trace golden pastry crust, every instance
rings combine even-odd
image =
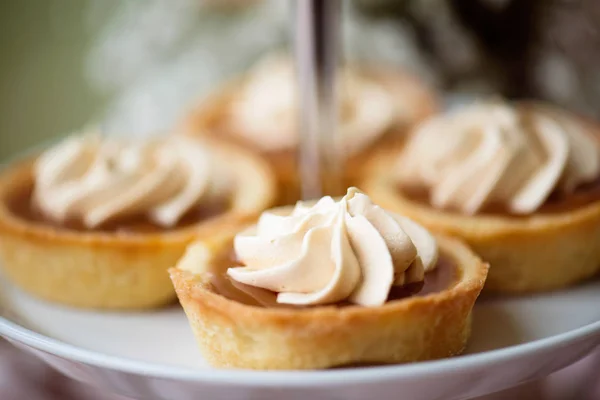
[[[589,278],[600,271],[600,200],[570,211],[542,214],[534,214],[528,217],[513,217],[506,215],[479,215],[471,216],[435,209],[425,204],[418,203],[404,196],[389,170],[399,155],[399,149],[393,149],[373,160],[362,186],[372,199],[386,209],[400,213],[420,223],[428,229],[461,238],[484,260],[492,266],[484,289],[489,292],[506,293],[522,293],[546,291],[565,287]]]
[[[28,292],[43,299],[77,307],[105,309],[138,309],[156,307],[174,301],[175,295],[166,270],[175,263],[184,252],[187,245],[198,238],[209,237],[215,232],[251,219],[274,202],[276,190],[273,178],[267,165],[256,157],[232,146],[210,142],[211,150],[226,153],[240,172],[236,179],[231,209],[224,213],[184,228],[154,233],[138,233],[118,234],[110,232],[69,230],[23,219],[12,212],[8,204],[11,195],[33,184],[33,159],[14,164],[0,174],[0,254],[4,274],[17,285]]]
[[[484,284],[488,267],[462,243],[454,239],[438,237],[442,255],[451,259],[459,270],[460,279],[447,290],[434,294],[391,301],[380,307],[349,306],[345,307],[325,306],[301,309],[285,308],[262,308],[240,303],[215,293],[209,273],[194,273],[178,268],[169,269],[180,302],[185,311],[203,356],[216,367],[277,370],[286,369],[317,369],[356,364],[400,363],[449,357],[461,353],[466,345],[471,329],[470,315],[474,304]],[[209,269],[228,267],[235,231],[202,244],[202,253],[206,255],[204,268]]]
[[[232,100],[244,82],[243,77],[226,84],[210,95],[194,108],[182,123],[180,129],[184,134],[194,136],[211,136],[240,144],[259,153],[268,160],[275,172],[279,190],[279,197],[277,203],[281,205],[293,204],[301,198],[296,152],[292,150],[284,150],[276,152],[261,152],[252,142],[241,139],[245,135],[236,135],[231,133],[225,125]],[[439,102],[433,90],[411,74],[396,69],[369,67],[362,71],[378,80],[384,82],[389,91],[411,99],[411,122],[402,124],[398,123],[381,136],[376,141],[348,159],[344,169],[344,189],[357,183],[364,165],[374,151],[378,149],[384,149],[400,141],[411,126],[423,120],[437,111]],[[344,193],[331,193],[336,196]]]

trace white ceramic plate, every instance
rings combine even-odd
[[[116,393],[147,400],[152,399],[305,399],[309,398],[350,400],[367,398],[388,399],[463,399],[495,392],[550,373],[578,360],[600,344],[600,281],[596,280],[569,290],[538,296],[507,299],[481,298],[475,308],[472,339],[465,355],[451,359],[405,365],[316,371],[262,372],[211,369],[202,359],[197,350],[183,312],[176,306],[161,311],[144,313],[108,313],[86,312],[52,305],[33,299],[7,284],[2,291],[0,334],[18,346],[31,352],[67,375]]]

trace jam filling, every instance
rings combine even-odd
[[[448,258],[441,257],[434,270],[426,274],[423,282],[413,283],[403,286],[393,286],[390,291],[387,302],[404,299],[411,297],[423,296],[443,291],[452,287],[459,281],[462,273],[458,267]],[[294,305],[284,304],[277,303],[276,299],[277,293],[264,289],[250,286],[234,281],[227,275],[226,271],[213,271],[211,283],[213,287],[214,292],[229,299],[243,304],[260,307],[287,308],[308,308]],[[340,307],[352,306],[353,304],[345,301],[333,305]],[[228,263],[222,263],[226,266],[229,265],[233,266],[240,265],[233,260]],[[311,307],[321,307],[324,305],[310,306]]]
[[[553,214],[570,211],[583,207],[600,200],[600,178],[596,181],[581,185],[575,189],[573,193],[565,193],[553,192],[544,203],[544,204],[535,211],[536,214]],[[420,188],[410,188],[399,185],[397,189],[405,196],[412,201],[424,205],[431,206],[429,199],[430,194],[428,189]],[[507,209],[504,205],[491,203],[484,206],[478,213],[486,215],[500,215],[525,218],[530,215],[516,214]],[[461,213],[460,210],[449,208],[446,210],[457,213]]]
[[[151,221],[143,215],[121,218],[91,229],[85,226],[81,220],[77,219],[71,219],[64,221],[56,221],[45,216],[34,204],[32,200],[33,189],[33,185],[20,188],[12,193],[8,199],[7,204],[10,211],[15,215],[27,221],[55,227],[59,229],[64,229],[82,232],[92,231],[97,232],[130,233],[153,233],[188,227],[199,222],[216,216],[226,211],[229,207],[227,201],[216,202],[213,204],[204,204],[191,210],[182,217],[175,226],[166,228]]]

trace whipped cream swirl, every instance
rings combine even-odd
[[[287,57],[276,55],[262,60],[250,74],[247,81],[232,102],[229,118],[230,131],[253,143],[264,151],[276,151],[294,148],[298,144],[297,119],[298,102],[295,73],[291,60]],[[342,70],[339,84],[340,128],[341,146],[346,154],[353,154],[370,144],[392,126],[402,113],[395,103],[393,97],[383,85],[360,74],[356,71],[347,68]]]
[[[598,141],[580,119],[548,106],[534,105],[513,106],[501,103],[482,103],[467,107],[457,112],[436,117],[422,124],[414,133],[406,147],[398,165],[399,182],[406,187],[429,189],[431,203],[434,207],[455,209],[467,214],[474,214],[489,204],[501,205],[514,214],[529,214],[539,208],[553,192],[571,192],[580,185],[597,179],[600,174],[600,147]]]
[[[112,220],[140,215],[144,215],[153,222],[162,227],[172,227],[192,208],[204,202],[218,199],[226,200],[228,191],[227,174],[223,176],[213,157],[204,146],[195,140],[182,137],[172,137],[145,142],[130,142],[114,139],[102,139],[94,134],[71,137],[46,152],[37,160],[34,172],[35,184],[33,203],[46,217],[56,221],[65,221],[69,219],[81,220],[86,227],[94,228]]]
[[[286,215],[273,212],[263,213],[256,226],[236,236],[234,242],[235,254],[245,266],[228,269],[228,275],[236,282],[276,292],[278,303],[301,305],[327,304],[345,301],[365,306],[378,306],[386,302],[391,286],[423,281],[425,273],[435,268],[438,254],[436,240],[425,229],[408,219],[388,212],[376,205],[364,194],[353,188],[349,188],[347,195],[338,201],[326,196],[311,206],[299,202],[291,214]]]

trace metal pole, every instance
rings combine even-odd
[[[336,78],[338,62],[341,0],[294,0],[296,10],[295,17],[295,42],[296,68],[298,80],[300,131],[299,164],[303,198],[307,199],[319,197],[325,194],[339,194],[342,184],[340,178],[340,155],[336,132],[336,125],[338,114],[336,90]]]

